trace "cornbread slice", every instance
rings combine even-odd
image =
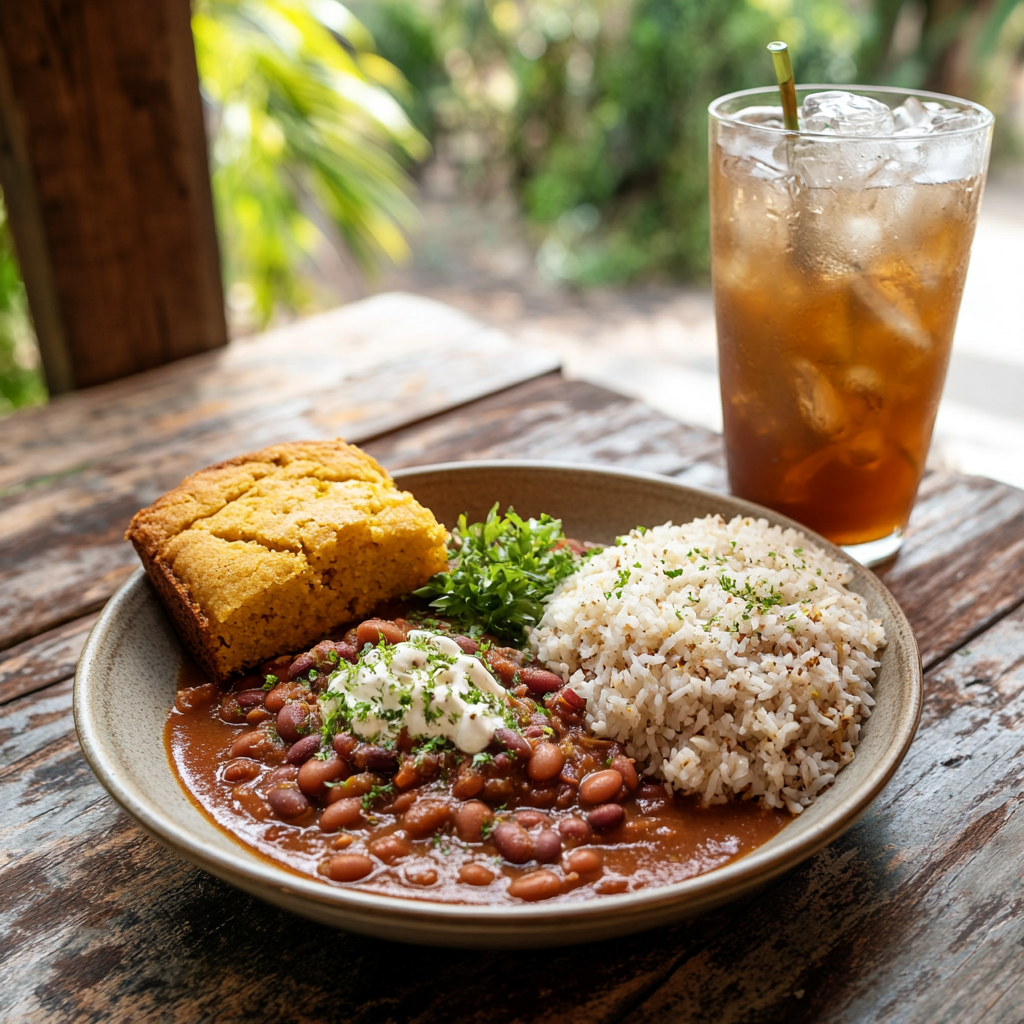
[[[189,651],[212,677],[221,680],[279,654],[300,649],[340,625],[365,615],[382,603],[419,586],[446,567],[446,529],[407,492],[400,491],[376,460],[339,439],[281,444],[198,471],[133,518],[127,532]]]

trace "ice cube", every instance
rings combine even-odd
[[[924,134],[930,129],[931,121],[931,114],[916,97],[911,96],[906,99],[903,104],[893,110],[893,114],[896,132],[900,134]]]
[[[813,432],[831,437],[842,430],[845,423],[842,399],[824,371],[806,359],[796,359],[792,365],[793,379],[797,397],[797,404],[805,423]]]
[[[893,111],[897,135],[924,135],[940,132],[953,131],[972,127],[980,123],[980,115],[972,109],[963,109],[947,106],[934,101],[922,102],[911,96],[906,99],[902,105]]]
[[[833,134],[845,136],[881,136],[892,135],[896,129],[893,113],[887,105],[872,98],[836,90],[810,94],[804,99],[801,110],[803,129],[808,132]]]

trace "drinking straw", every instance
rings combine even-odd
[[[768,44],[767,48],[772,57],[775,72],[781,96],[785,129],[793,131],[799,131],[799,126],[794,78],[787,43],[780,41],[775,41]]]

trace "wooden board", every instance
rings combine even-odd
[[[0,1009],[7,1018],[31,1020],[175,1020],[469,1022],[722,1022],[883,1021],[1018,1022],[1020,1006],[1013,997],[1024,930],[1024,892],[1019,855],[1024,846],[1024,816],[1020,812],[1024,763],[1024,612],[1017,612],[972,641],[969,653],[947,659],[926,678],[927,703],[920,733],[895,779],[856,827],[766,892],[679,926],[601,944],[532,953],[460,952],[404,947],[332,931],[262,904],[189,867],[140,832],[105,794],[80,757],[70,715],[70,680],[0,707],[0,825],[4,839],[0,883],[9,897],[0,916],[14,940],[0,957],[7,981],[0,991]]]
[[[480,458],[534,458],[617,465],[670,475],[693,486],[726,490],[721,436],[679,423],[635,401],[588,384],[551,377],[536,380],[507,395],[492,396],[466,408],[393,433],[369,444],[367,449],[391,469],[426,462]],[[913,623],[925,667],[930,667],[1024,600],[1024,492],[991,480],[936,472],[925,478],[898,562],[882,576]]]
[[[3,191],[13,197],[11,227],[22,264],[50,388],[55,393],[96,384],[226,344],[227,338],[202,107],[187,0],[21,0],[0,7],[0,116],[10,158],[0,161]]]
[[[186,865],[141,832],[108,798],[83,761],[72,729],[70,672],[92,617],[86,613],[132,562],[117,562],[119,519],[169,465],[181,469],[260,427],[258,393],[215,359],[206,366],[223,375],[219,392],[178,366],[149,384],[149,401],[114,384],[105,426],[103,404],[52,410],[75,453],[60,452],[61,432],[44,416],[5,452],[8,489],[0,506],[0,601],[10,587],[51,586],[38,606],[7,605],[7,650],[0,653],[0,883],[7,898],[0,912],[0,1019],[32,1021],[294,1021],[602,1024],[614,1022],[930,1022],[1020,1024],[1024,1002],[1018,970],[1024,938],[1024,817],[1024,609],[1018,608],[1024,494],[989,481],[936,473],[926,479],[902,555],[886,579],[906,609],[926,655],[925,706],[920,732],[897,776],[854,829],[766,891],[675,927],[590,946],[519,953],[420,949],[339,933],[271,908]],[[677,423],[621,396],[536,369],[519,383],[479,359],[465,376],[464,402],[402,398],[404,425],[394,426],[379,368],[344,394],[367,410],[368,449],[392,468],[465,457],[547,458],[642,467],[708,486],[724,486],[719,438]],[[330,385],[334,406],[297,382],[289,400],[270,404],[263,430],[328,430],[349,377],[343,367]],[[412,362],[408,358],[383,373],[391,385]],[[479,372],[501,393],[468,387]],[[41,630],[57,607],[71,621]],[[260,372],[258,352],[242,374]],[[39,462],[25,471],[34,442]],[[19,627],[29,636],[10,647]]]
[[[503,336],[440,304],[407,296],[382,296],[254,342],[237,342],[222,353],[186,361],[142,377],[60,399],[49,408],[17,414],[4,421],[5,445],[0,460],[0,650],[100,608],[138,562],[123,535],[131,516],[196,469],[280,441],[343,435],[357,442],[557,369],[557,360],[542,352],[520,349]],[[424,333],[435,343],[425,350]]]

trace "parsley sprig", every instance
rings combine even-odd
[[[561,521],[546,514],[525,520],[510,509],[501,517],[496,502],[482,523],[468,524],[465,514],[461,515],[449,542],[449,570],[436,575],[423,587],[415,591],[416,596],[431,598],[430,605],[446,617],[511,640],[523,641],[527,627],[535,625],[543,615],[543,601],[561,581],[575,571],[579,563],[569,546],[557,546],[564,538]]]

